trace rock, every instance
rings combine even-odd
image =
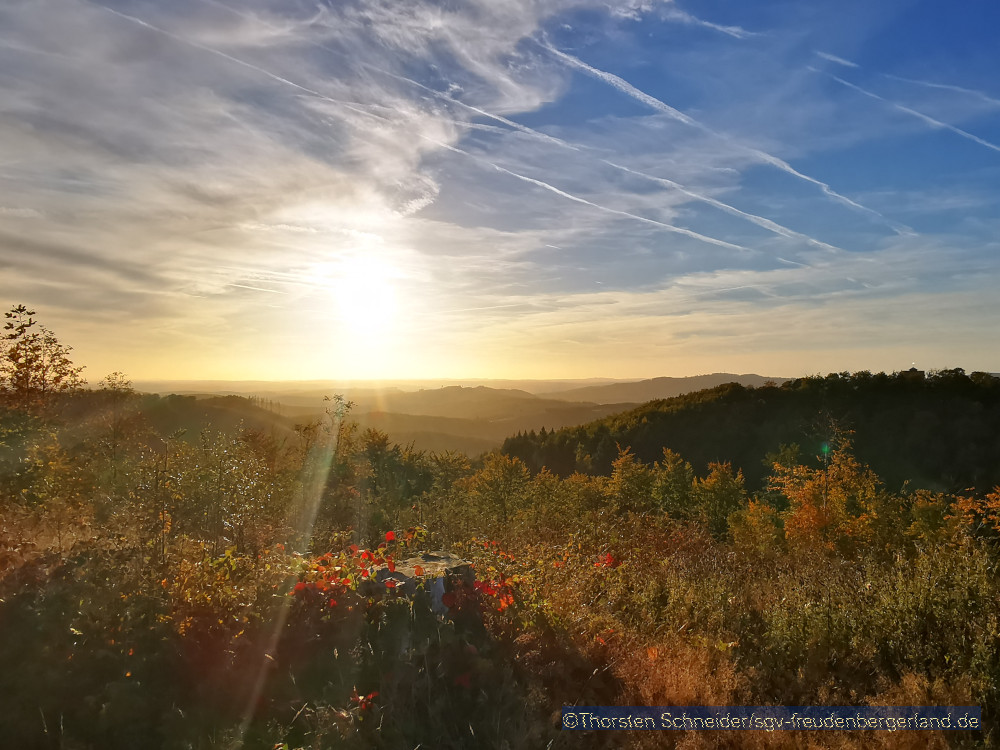
[[[449,610],[442,600],[446,593],[463,586],[472,587],[475,579],[472,567],[469,562],[444,551],[427,552],[396,562],[395,571],[384,568],[379,569],[373,580],[365,582],[359,590],[362,595],[380,593],[386,589],[385,582],[390,579],[396,582],[395,588],[410,597],[416,592],[418,586],[422,581],[431,598],[431,607],[436,614],[443,616],[447,614]],[[420,575],[416,574],[420,567]]]

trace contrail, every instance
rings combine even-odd
[[[1000,99],[992,97],[980,91],[955,85],[938,83],[908,78],[903,77],[890,74],[879,74],[890,79],[922,86],[937,89],[947,90],[965,94],[978,98],[994,106],[1000,106]]]
[[[149,23],[141,19],[121,12],[91,0],[77,0],[84,3],[100,9],[172,39],[181,43],[222,58],[303,92],[369,117],[374,116],[370,113],[355,107],[350,104],[325,95],[318,91],[296,83],[263,68],[214,48],[191,40]]]
[[[617,75],[596,68],[551,46],[547,41],[539,42],[541,46],[563,62],[607,83],[621,92],[680,122],[712,136],[732,143],[731,138],[714,130],[656,98],[640,90]],[[879,218],[900,234],[913,233],[909,228],[887,220],[883,215],[872,209],[862,205],[835,191],[826,183],[798,171],[782,159],[752,147],[735,144],[758,159],[787,173],[819,187],[824,194],[840,202]]]
[[[704,242],[731,249],[748,252],[748,248],[704,235],[692,231],[628,212],[597,204],[561,190],[545,182],[517,173],[494,164],[491,164],[495,169],[516,178],[541,187],[570,200],[610,213],[615,214],[660,227],[672,232],[678,233]]]
[[[869,91],[829,73],[823,73],[829,77],[845,86],[866,96],[884,103],[923,121],[936,129],[945,129],[996,152],[1000,152],[1000,146],[992,143],[959,128],[931,117],[927,115],[895,102]]]
[[[361,66],[378,73],[421,89],[437,99],[490,119],[537,139],[565,149],[580,152],[581,146],[542,132],[512,120],[456,99],[449,95],[410,78],[362,61]],[[678,183],[624,167],[602,159],[611,167],[675,189],[694,199],[705,202],[733,215],[738,216],[781,236],[805,240],[811,244],[831,250],[839,250],[833,246],[798,232],[791,230],[763,217],[744,212],[728,204],[691,191]],[[218,0],[201,0],[226,9],[239,16],[260,22],[257,18]],[[322,43],[310,41],[310,45],[328,51],[341,57],[348,57],[345,53]],[[449,121],[456,125],[475,128],[477,124]],[[684,114],[671,108],[671,112],[677,116],[686,118]],[[269,28],[279,30],[277,26],[263,22]],[[609,73],[608,75],[622,83],[626,83]],[[692,125],[698,127],[694,120],[688,119]],[[480,124],[481,129],[489,128]]]
[[[285,292],[278,290],[248,285],[236,283],[230,283],[226,285],[228,286],[240,288],[251,290],[271,293],[278,294],[288,294]]]
[[[458,100],[449,95],[410,78],[362,61],[359,66],[416,87],[430,94],[439,100],[449,103],[501,123],[511,128],[568,149],[579,150],[577,147],[562,140],[533,129],[509,119]],[[201,0],[203,2],[218,6],[244,18],[261,23],[273,30],[281,30],[277,26],[265,22],[254,16],[218,0]],[[320,42],[309,40],[309,45],[319,48],[355,62],[358,62],[342,51]]]
[[[841,251],[841,249],[786,227],[766,218],[743,211],[733,206],[706,195],[694,192],[671,180],[654,176],[625,167],[603,159],[603,162],[617,169],[672,188],[696,200],[704,202],[732,215],[737,216],[783,237],[802,240],[810,244],[832,251]]]
[[[673,118],[687,125],[703,131],[718,135],[694,119],[654,97],[640,90],[618,76],[591,66],[576,58],[557,49],[546,41],[540,42],[541,46],[562,61],[593,76],[607,83],[621,92],[643,103],[652,108],[669,115]]]
[[[824,59],[838,64],[844,66],[852,68],[860,68],[860,66],[856,63],[841,57],[828,53],[816,50],[814,50],[814,54]]]
[[[748,251],[745,247],[707,236],[695,232],[624,211],[597,204],[565,192],[547,183],[520,174],[479,158],[468,152],[422,135],[418,134],[419,137],[440,147],[447,149],[478,161],[483,161],[499,171],[516,178],[546,189],[570,200],[610,213],[630,218],[634,220],[649,224],[708,243],[740,251]],[[296,83],[260,67],[211,47],[192,41],[137,18],[89,0],[78,0],[99,8],[148,29],[195,48],[218,56],[259,73],[271,79],[287,85],[321,99],[349,109],[365,116],[386,119],[327,96],[316,90]]]
[[[951,84],[945,84],[916,79],[885,73],[879,73],[880,77],[935,89],[952,91],[976,97],[993,106],[1000,106],[1000,99],[988,95],[980,91]],[[824,59],[850,68],[861,69],[861,66],[854,62],[819,50],[814,50],[814,54]]]
[[[510,170],[451,145],[429,139],[437,145],[448,150],[461,154],[491,167],[500,172],[542,188],[569,200],[609,213],[625,217],[662,228],[668,231],[676,233],[714,245],[740,251],[749,251],[749,248],[711,237],[689,230],[635,214],[595,203],[562,190],[548,183]]]

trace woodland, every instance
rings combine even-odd
[[[989,747],[997,743],[1000,682],[1000,380],[984,372],[841,373],[750,387],[731,384],[652,403],[581,426],[512,435],[498,451],[478,455],[420,450],[352,421],[350,402],[332,393],[323,416],[285,429],[235,420],[194,430],[172,429],[164,413],[190,402],[135,392],[126,374],[114,373],[87,387],[71,351],[23,305],[6,312],[0,355],[0,743],[11,748],[720,748]],[[560,707],[571,705],[979,705],[984,710],[982,731],[786,731],[568,732],[560,729]],[[468,563],[471,575],[445,577],[442,597],[422,561],[441,550]]]

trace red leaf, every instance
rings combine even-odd
[[[600,557],[596,563],[595,562],[595,567],[617,567],[619,563],[615,559],[610,553],[606,553],[604,556]]]
[[[395,572],[396,568],[396,565],[394,561],[388,559],[387,564],[388,568],[390,572]]]
[[[424,569],[419,565],[415,565],[414,568],[414,574],[417,576],[423,576],[424,574]]]
[[[395,580],[389,579],[387,579],[384,583],[387,588],[395,588],[397,584]]]
[[[467,689],[471,687],[471,672],[466,672],[458,675],[454,678],[454,684],[459,685]]]
[[[332,607],[336,607],[337,605],[337,600],[333,598],[332,597],[329,601],[328,606]]]
[[[396,535],[394,531],[389,531],[385,533],[385,538],[387,542],[396,540]]]

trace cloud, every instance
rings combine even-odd
[[[824,59],[842,66],[857,69],[861,67],[858,64],[838,56],[828,53],[820,51],[814,51],[815,55]]]
[[[610,166],[665,185],[680,192],[693,199],[706,203],[730,214],[745,219],[751,223],[783,237],[802,240],[810,244],[837,252],[838,248],[799,232],[792,230],[764,217],[741,210],[709,196],[694,192],[671,180],[657,177],[621,166],[612,162],[606,162]]]
[[[34,209],[23,207],[14,207],[0,206],[0,216],[4,216],[9,217],[25,219],[33,219],[42,218],[43,216],[40,212]]]
[[[846,132],[840,125],[851,111],[804,73],[802,42],[786,39],[757,13],[741,14],[760,34],[695,18],[672,3],[590,0],[346,1],[326,4],[215,0],[77,0],[37,0],[0,6],[0,188],[7,197],[0,209],[0,294],[32,302],[94,368],[160,375],[198,354],[199,368],[303,377],[348,369],[388,372],[419,366],[494,375],[520,359],[518,343],[557,362],[638,362],[681,351],[681,337],[705,350],[715,341],[763,340],[751,330],[772,315],[798,333],[794,313],[855,302],[876,314],[905,293],[917,298],[944,277],[947,288],[968,291],[915,235],[886,252],[886,221],[860,204],[928,223],[905,203],[921,186],[869,181],[849,155],[899,126],[887,116]],[[361,256],[380,265],[403,313],[394,334],[363,341],[338,316],[344,264]],[[968,183],[963,195],[978,197],[959,232],[957,216],[936,214],[934,231],[950,240],[956,269],[971,274],[989,250],[991,191]],[[649,335],[649,353],[634,354],[641,335]],[[549,35],[560,43],[547,50],[535,42]]]
[[[729,140],[729,137],[717,132],[677,109],[642,91],[615,74],[601,70],[559,50],[546,43],[544,47],[557,58],[569,65],[605,82],[621,92],[686,125],[724,140]],[[761,161],[786,173],[819,187],[824,194],[846,205],[884,220],[881,214],[835,191],[826,183],[802,173],[780,158],[755,148],[747,146],[745,150]],[[897,233],[907,233],[908,229],[897,224],[890,224]]]
[[[996,107],[1000,106],[1000,100],[981,91],[951,84],[947,84],[909,78],[883,73],[882,76],[889,79],[912,84],[932,89],[942,90],[956,92],[974,97],[992,106]]]
[[[916,118],[936,129],[943,129],[954,133],[964,138],[994,151],[1000,152],[1000,146],[983,139],[957,127],[934,118],[898,103],[885,98],[836,76],[826,73],[830,78],[851,89],[868,97],[887,104],[892,107]]]
[[[672,4],[664,10],[664,17],[666,20],[703,27],[719,32],[738,39],[746,39],[756,35],[756,34],[738,26],[717,24],[706,21],[696,17]]]

